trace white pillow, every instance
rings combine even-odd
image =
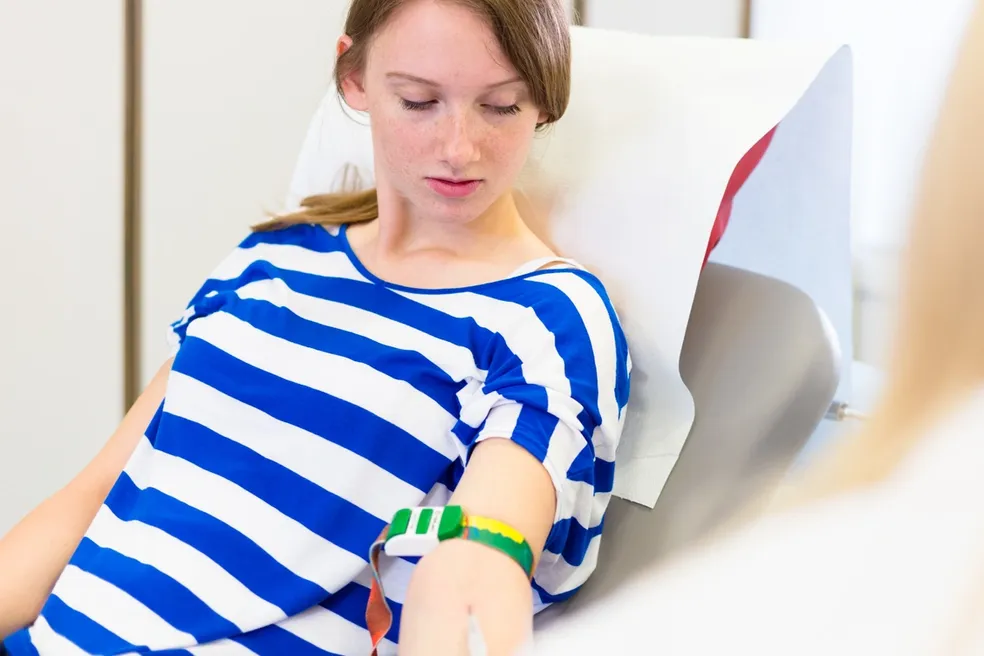
[[[804,93],[831,53],[827,50],[813,51],[742,40],[656,37],[579,27],[573,28],[573,84],[571,105],[565,117],[537,140],[519,186],[523,215],[541,237],[600,276],[610,293],[627,334],[633,365],[631,397],[616,466],[615,496],[653,507],[679,456],[694,420],[694,400],[679,376],[679,360],[696,286],[714,219],[730,177],[742,156],[783,118]],[[326,95],[310,126],[291,185],[287,209],[294,209],[305,196],[339,189],[344,165],[356,166],[365,184],[372,185],[373,157],[367,119],[343,108],[334,88]]]

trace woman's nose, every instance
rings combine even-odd
[[[460,113],[450,114],[445,117],[441,140],[442,159],[455,171],[461,171],[480,160],[480,151],[479,144],[481,137],[481,128],[473,117]]]

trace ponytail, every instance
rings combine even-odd
[[[303,199],[300,209],[290,213],[273,217],[267,221],[253,226],[253,232],[268,232],[299,224],[314,224],[328,227],[367,222],[376,219],[379,213],[377,192],[375,188],[362,189],[362,180],[358,170],[353,165],[346,165],[341,169],[339,185],[342,191],[309,196]]]
[[[370,189],[365,191],[345,193],[333,193],[311,196],[304,199],[299,210],[285,215],[275,217],[263,223],[253,226],[255,232],[271,231],[299,224],[318,224],[326,226],[336,226],[371,221],[378,217],[378,205],[376,189]]]

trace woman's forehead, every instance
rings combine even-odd
[[[419,0],[399,10],[374,40],[367,63],[373,72],[397,81],[422,83],[426,81],[438,86],[464,86],[484,88],[516,82],[518,75],[506,56],[487,23],[472,11],[452,2],[438,2],[434,0]]]

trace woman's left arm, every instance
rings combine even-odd
[[[419,562],[412,577],[403,609],[399,642],[401,656],[467,656],[468,617],[474,615],[481,629],[489,656],[512,655],[529,640],[532,632],[532,595],[530,583],[520,566],[504,554],[479,543],[452,540],[443,543]],[[496,519],[513,527],[527,539],[533,551],[535,567],[553,524],[556,504],[555,488],[543,464],[522,447],[507,439],[487,439],[476,446],[450,502],[463,508],[468,514]]]

